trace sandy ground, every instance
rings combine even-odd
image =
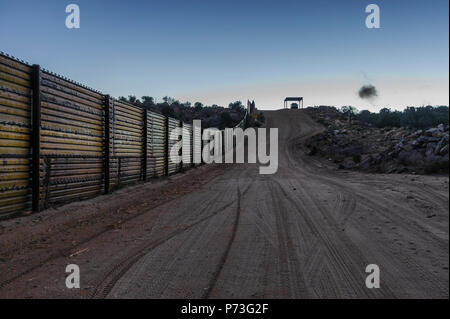
[[[305,155],[301,149],[302,140],[322,129],[300,110],[265,111],[267,127],[279,127],[279,169],[275,175],[259,175],[258,165],[244,164],[204,166],[162,181],[138,185],[87,201],[75,203],[39,214],[0,223],[0,297],[7,298],[321,298],[449,298],[449,208],[448,177],[404,175],[375,175],[333,170],[326,164]],[[81,289],[67,289],[65,285],[65,266],[76,263],[81,269]],[[381,272],[381,288],[367,289],[365,267],[370,264],[378,264]]]

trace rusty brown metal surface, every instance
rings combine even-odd
[[[77,199],[89,198],[101,193],[103,187],[102,183],[103,175],[103,112],[104,97],[99,93],[85,88],[74,83],[44,71],[41,80],[41,166],[41,189],[40,193],[41,203],[41,208],[46,208],[52,205],[68,202]]]
[[[31,67],[25,63],[9,57],[0,54],[0,218],[5,218],[20,212],[26,212],[31,210],[31,185],[30,181],[31,175],[31,153],[30,149],[31,119]]]
[[[160,177],[164,175],[165,169],[164,151],[165,147],[166,140],[165,131],[165,117],[160,114],[152,112],[148,112],[147,116],[148,126],[147,148],[148,152],[147,154],[148,158],[147,163],[147,171],[150,177]]]
[[[140,181],[143,173],[142,165],[143,151],[143,130],[144,126],[143,119],[143,109],[122,101],[114,100],[110,116],[111,142],[111,162],[110,171],[111,189],[123,185]]]

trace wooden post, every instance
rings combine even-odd
[[[145,107],[143,114],[144,119],[143,120],[143,135],[143,159],[142,163],[143,167],[143,181],[147,181],[147,152],[148,132],[148,127],[147,118],[148,112],[146,108]]]
[[[39,65],[32,65],[32,103],[31,107],[32,113],[32,135],[31,139],[32,145],[32,212],[40,212],[40,139],[41,117],[41,70]]]
[[[110,188],[110,115],[111,99],[109,95],[105,95],[104,112],[104,121],[105,119],[104,126],[104,152],[105,150],[104,157],[104,193],[108,195]]]

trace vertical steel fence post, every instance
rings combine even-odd
[[[31,107],[32,117],[32,208],[33,212],[40,212],[40,139],[41,117],[41,71],[40,66],[36,64],[32,66],[32,103]]]
[[[147,154],[148,130],[148,124],[147,122],[148,112],[147,108],[144,108],[143,117],[144,117],[143,121],[143,159],[142,163],[143,167],[143,181],[147,181]]]
[[[109,193],[110,183],[110,115],[111,99],[109,95],[105,95],[104,112],[104,150],[104,193],[107,194]]]

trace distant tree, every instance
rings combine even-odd
[[[165,96],[162,98],[164,102],[170,105],[174,103],[175,102],[177,101],[174,98],[166,96]]]
[[[194,106],[195,111],[199,112],[200,111],[201,111],[204,106],[203,105],[201,102],[196,102],[195,101]]]
[[[355,107],[351,106],[342,106],[341,108],[341,112],[348,118],[348,122],[351,123],[352,120],[357,113],[357,109]]]
[[[439,106],[434,108],[434,116],[435,124],[437,123],[438,125],[442,123],[442,124],[447,125],[449,124],[449,107],[447,106]]]
[[[141,104],[140,100],[136,98],[137,97],[133,95],[129,95],[128,98],[128,102],[134,105],[139,105]]]
[[[241,101],[237,101],[229,103],[229,108],[233,110],[239,111],[244,109],[244,107]]]
[[[358,111],[355,107],[351,106],[342,106],[341,108],[341,112],[346,115],[351,114],[349,115],[354,115],[358,113]]]
[[[153,97],[149,96],[143,96],[141,97],[142,101],[142,104],[145,106],[153,106],[155,105],[155,101]]]
[[[401,112],[397,111],[392,111],[388,108],[384,108],[380,110],[378,118],[376,125],[379,127],[397,127],[401,126]]]
[[[371,113],[371,112],[367,110],[363,110],[357,114],[355,115],[356,119],[362,123],[373,126],[373,124],[374,126],[376,121],[377,115],[376,113]]]

